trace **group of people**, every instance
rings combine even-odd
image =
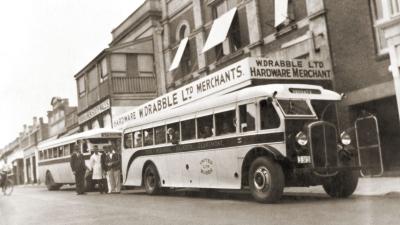
[[[120,193],[121,187],[121,158],[120,154],[116,152],[116,147],[112,145],[110,149],[104,149],[104,153],[99,151],[98,145],[94,145],[92,149],[93,153],[90,158],[88,167],[86,166],[84,157],[80,150],[80,145],[81,144],[77,143],[74,148],[70,163],[72,171],[75,176],[76,186],[76,191],[78,195],[85,193],[85,176],[86,172],[91,171],[92,173],[92,181],[99,186],[98,187],[100,193]]]

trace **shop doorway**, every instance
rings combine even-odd
[[[382,154],[384,169],[386,171],[400,171],[400,122],[398,114],[396,98],[394,96],[355,105],[350,107],[351,114],[353,122],[357,117],[363,116],[364,110],[369,113],[375,115],[378,121],[379,130],[382,150]]]

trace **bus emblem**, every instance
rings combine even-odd
[[[200,172],[203,174],[208,175],[212,173],[213,171],[213,161],[207,158],[203,159],[200,162],[201,167]]]

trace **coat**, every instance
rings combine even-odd
[[[107,166],[107,170],[113,169],[114,170],[121,170],[121,157],[119,153],[114,153],[111,155],[112,154],[107,154],[107,156],[105,158],[105,163]]]
[[[74,173],[84,173],[86,170],[85,160],[83,155],[80,153],[74,153],[71,155],[71,159],[70,164],[71,168]]]
[[[93,180],[99,180],[104,178],[104,171],[103,167],[104,161],[104,154],[99,152],[98,154],[93,153],[91,157],[90,158],[90,168],[93,172],[92,177]]]

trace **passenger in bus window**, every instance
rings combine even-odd
[[[177,144],[179,141],[179,131],[178,131],[173,128],[168,128],[167,132],[168,136],[168,142],[172,143],[173,144]]]
[[[207,125],[206,124],[203,128],[201,134],[200,132],[200,137],[203,138],[207,138],[212,136],[213,134],[211,127]]]
[[[159,126],[161,127],[156,127],[155,130],[155,144],[162,144],[166,142],[166,139],[165,126]]]
[[[153,145],[153,129],[148,129],[144,131],[144,145],[146,146]]]
[[[226,120],[224,123],[223,121],[222,127],[220,133],[220,135],[223,135],[233,133],[235,132],[234,126],[229,124]]]
[[[143,146],[142,135],[141,131],[137,131],[135,132],[134,133],[134,147],[141,147]]]

